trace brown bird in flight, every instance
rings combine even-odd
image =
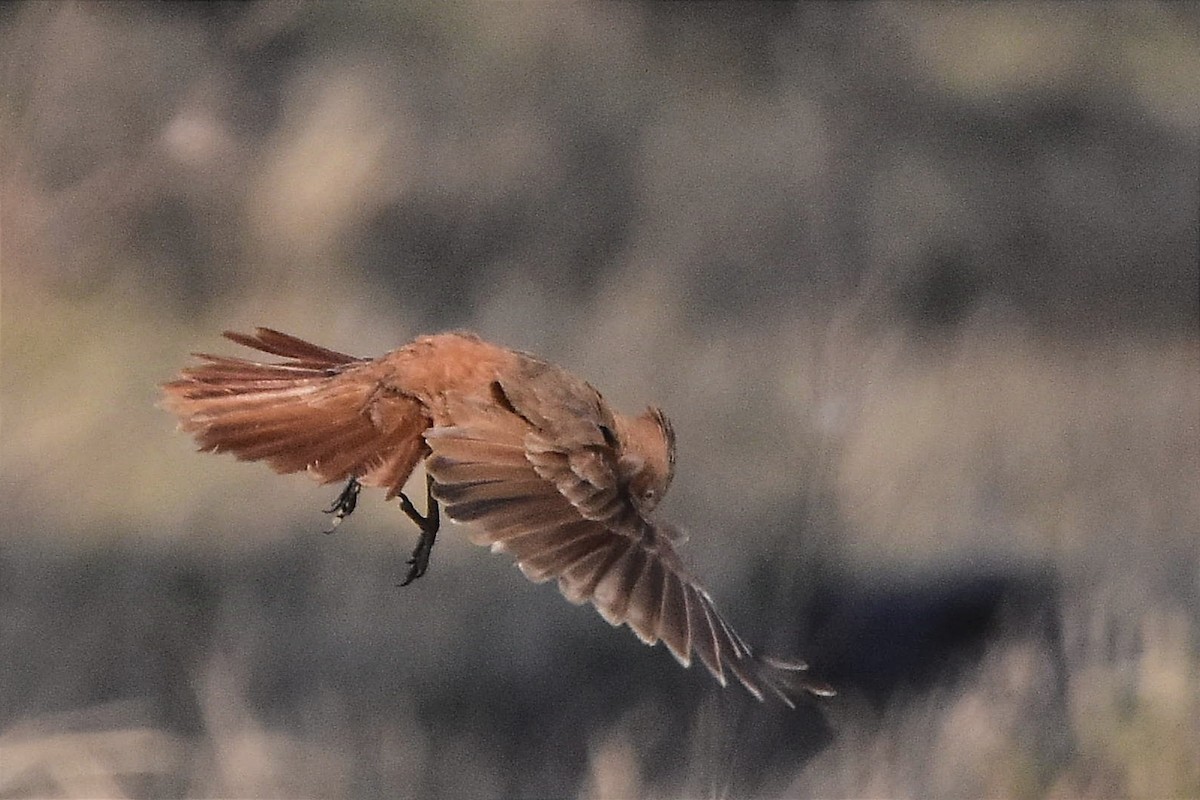
[[[164,385],[164,404],[206,452],[232,452],[239,460],[262,460],[279,473],[307,472],[322,483],[347,482],[328,513],[334,513],[333,528],[354,510],[361,486],[383,488],[422,531],[404,585],[425,573],[439,525],[438,502],[452,520],[472,525],[471,541],[511,554],[526,576],[537,583],[556,578],[563,595],[576,604],[590,601],[611,625],[627,624],[647,645],[662,641],[685,668],[694,652],[723,687],[731,673],[760,701],[768,690],[791,706],[800,694],[832,695],[830,687],[806,677],[804,664],[758,656],[716,611],[710,596],[684,568],[674,548],[682,538],[675,528],[649,517],[672,481],[675,465],[674,433],[664,413],[652,407],[636,417],[616,413],[590,384],[543,360],[460,333],[425,336],[374,360],[338,353],[265,327],[251,335],[226,331],[227,339],[285,360],[275,363],[196,353],[202,364],[184,369],[179,378]],[[402,490],[416,464],[425,459],[428,508],[422,516]]]

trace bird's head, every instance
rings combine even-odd
[[[662,410],[651,406],[637,417],[616,416],[621,452],[619,466],[622,480],[639,511],[649,513],[660,501],[668,489],[673,478],[675,466],[675,437],[673,428]]]

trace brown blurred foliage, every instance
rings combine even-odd
[[[1179,797],[1200,795],[1200,244],[1200,15],[1187,4],[1002,4],[300,3],[11,3],[0,10],[0,590],[0,797],[384,796]],[[350,353],[377,355],[418,333],[459,326],[554,359],[596,383],[618,407],[665,406],[680,433],[680,473],[662,512],[692,532],[686,552],[733,621],[774,653],[803,656],[842,690],[836,700],[790,713],[717,688],[471,547],[451,532],[440,540],[429,576],[397,590],[413,533],[395,510],[370,497],[336,537],[317,536],[331,492],[257,466],[197,454],[155,405],[157,389],[196,349],[229,351],[218,332],[266,324]]]

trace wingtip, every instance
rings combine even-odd
[[[796,659],[784,659],[768,656],[760,656],[760,660],[765,664],[775,669],[786,671],[808,671],[809,665],[802,660]]]

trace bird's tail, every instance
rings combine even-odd
[[[355,477],[366,485],[388,487],[390,495],[398,492],[425,448],[421,433],[428,423],[421,408],[409,398],[395,395],[379,396],[376,382],[350,373],[366,361],[266,328],[257,328],[254,334],[224,333],[232,341],[287,360],[280,363],[265,363],[239,358],[196,353],[203,363],[183,370],[178,379],[164,384],[162,406],[178,417],[181,429],[193,435],[202,450],[232,453],[241,460],[263,460],[280,473],[308,471],[324,483]]]

